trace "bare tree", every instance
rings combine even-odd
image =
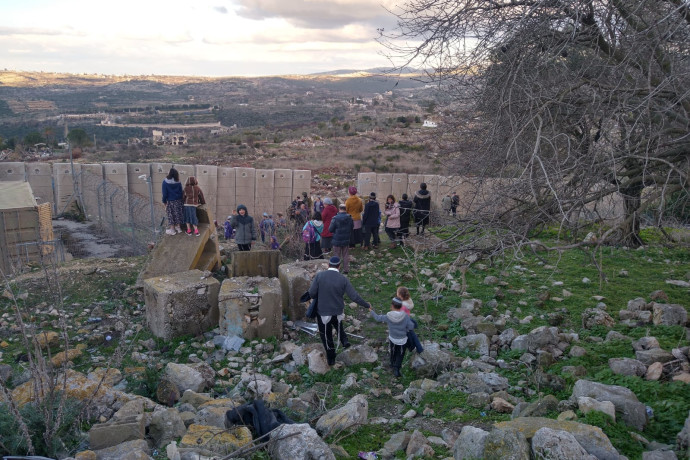
[[[604,219],[600,209],[607,198],[618,196],[622,205],[617,222],[603,235],[605,240],[616,240],[632,246],[640,245],[640,213],[654,210],[661,217],[670,196],[688,200],[690,160],[690,4],[685,0],[410,0],[397,11],[398,28],[392,32],[382,31],[380,39],[401,66],[412,65],[426,69],[428,79],[437,83],[448,99],[443,136],[438,136],[458,174],[473,172],[494,185],[479,184],[474,190],[484,189],[493,206],[487,207],[479,195],[474,206],[508,233],[524,237],[541,225],[557,222],[564,227],[576,228],[585,219]]]

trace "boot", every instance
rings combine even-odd
[[[336,354],[335,350],[326,350],[327,361],[329,366],[333,366],[335,363]]]

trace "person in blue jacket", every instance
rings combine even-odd
[[[183,188],[179,178],[179,173],[175,168],[171,168],[168,174],[162,184],[162,201],[165,206],[169,228],[165,231],[169,235],[174,235],[182,232],[181,226],[184,219]]]

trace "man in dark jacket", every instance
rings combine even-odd
[[[369,249],[370,244],[370,240],[373,248],[377,248],[380,242],[379,234],[380,218],[380,213],[381,215],[379,204],[376,200],[376,192],[371,192],[368,201],[364,207],[364,211],[362,215],[362,223],[364,243],[363,249]]]
[[[347,213],[345,204],[343,203],[339,205],[339,212],[333,217],[329,226],[329,232],[333,233],[332,241],[333,251],[334,255],[339,257],[343,265],[343,273],[346,274],[349,272],[349,252],[350,234],[354,226],[354,223],[351,216]]]
[[[408,199],[408,195],[406,193],[402,193],[402,198],[399,202],[400,212],[400,234],[403,239],[409,237],[409,231],[410,221],[412,216],[413,202]]]
[[[333,338],[333,330],[337,331],[338,337],[344,348],[348,348],[350,345],[347,339],[343,324],[344,316],[344,302],[343,295],[347,294],[350,299],[365,308],[370,308],[370,304],[365,301],[357,292],[347,278],[338,271],[341,261],[339,257],[335,256],[329,260],[329,268],[317,274],[313,280],[308,291],[311,298],[317,301],[317,322],[321,341],[326,351],[327,359],[329,365],[335,364],[336,350]]]
[[[427,188],[427,183],[420,183],[420,190],[417,191],[413,200],[415,209],[414,216],[416,224],[416,232],[418,236],[420,233],[420,225],[421,227],[421,234],[424,234],[425,229],[429,222],[429,217],[431,205],[431,195]]]

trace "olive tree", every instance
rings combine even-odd
[[[493,202],[500,201],[487,216],[506,231],[525,238],[535,227],[556,222],[565,227],[578,227],[585,217],[596,220],[603,199],[616,196],[622,204],[618,218],[602,236],[604,240],[616,240],[632,246],[639,245],[640,215],[651,210],[661,217],[671,195],[687,203],[690,160],[690,4],[685,0],[410,0],[397,10],[398,26],[393,32],[381,31],[381,39],[401,67],[412,64],[425,69],[427,78],[435,82],[447,99],[442,135],[436,135],[458,174],[472,172],[499,185],[490,195]]]

